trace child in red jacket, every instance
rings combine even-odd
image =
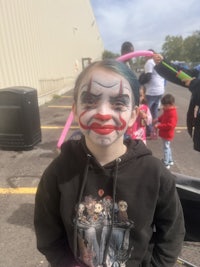
[[[163,107],[163,112],[157,119],[155,124],[155,128],[157,128],[159,132],[159,136],[161,137],[163,141],[163,145],[164,155],[163,162],[169,170],[170,166],[174,164],[172,156],[171,145],[171,141],[173,140],[174,136],[175,128],[177,124],[177,119],[178,119],[177,115],[177,111],[175,105],[175,100],[174,96],[170,94],[165,94],[161,100],[161,103]]]

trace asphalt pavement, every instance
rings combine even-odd
[[[34,148],[28,151],[12,151],[0,150],[0,241],[0,267],[47,267],[48,265],[44,257],[37,251],[33,225],[34,198],[37,185],[43,172],[49,163],[60,153],[57,147],[57,143],[61,135],[63,128],[71,110],[72,100],[72,90],[61,96],[55,96],[53,100],[39,107],[42,135],[42,141],[35,145]],[[193,146],[192,141],[186,130],[186,115],[190,94],[186,89],[167,82],[166,92],[173,93],[176,99],[176,103],[179,117],[175,138],[172,144],[172,148],[175,164],[171,167],[171,171],[194,177],[200,177],[200,153],[193,150]],[[175,266],[200,266],[200,243],[184,242],[183,249],[179,259],[184,259]],[[162,148],[161,139],[156,140],[148,140],[147,145],[153,152],[156,157],[162,158]],[[65,140],[69,137],[77,127],[76,123],[73,123],[67,134]],[[194,265],[186,265],[187,261]]]

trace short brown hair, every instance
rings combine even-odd
[[[164,105],[173,105],[175,103],[175,99],[173,95],[169,94],[167,94],[163,96],[161,100],[161,104]]]

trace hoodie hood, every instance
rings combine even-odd
[[[81,162],[85,164],[85,161],[87,161],[87,157],[90,156],[90,161],[95,167],[95,164],[99,168],[107,169],[108,168],[112,168],[115,164],[115,160],[103,166],[103,167],[98,163],[93,155],[88,149],[85,142],[85,138],[82,136],[80,140],[71,140],[64,143],[63,144],[61,148],[61,157],[67,158],[65,157],[69,155],[69,150],[73,153],[76,158],[76,160],[79,159],[77,163],[81,163]],[[130,160],[137,159],[144,156],[148,155],[152,155],[152,153],[141,140],[137,140],[128,139],[124,140],[124,142],[127,147],[127,150],[125,154],[120,157],[120,166],[128,163],[129,161]]]

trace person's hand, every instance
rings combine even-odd
[[[157,118],[153,120],[152,123],[154,126],[157,122],[158,124],[158,119]]]
[[[147,115],[144,111],[140,110],[139,109],[139,113],[141,117],[141,118],[146,119],[147,117]]]
[[[194,108],[194,118],[198,118],[197,117],[199,110],[199,106],[196,105]]]
[[[194,78],[190,78],[192,79],[186,79],[182,80],[185,84],[188,88],[189,87],[192,80],[196,79]]]
[[[158,127],[158,124],[157,122],[154,126],[157,130]]]
[[[155,63],[155,64],[159,64],[163,59],[163,56],[160,54],[153,54],[153,59]]]

